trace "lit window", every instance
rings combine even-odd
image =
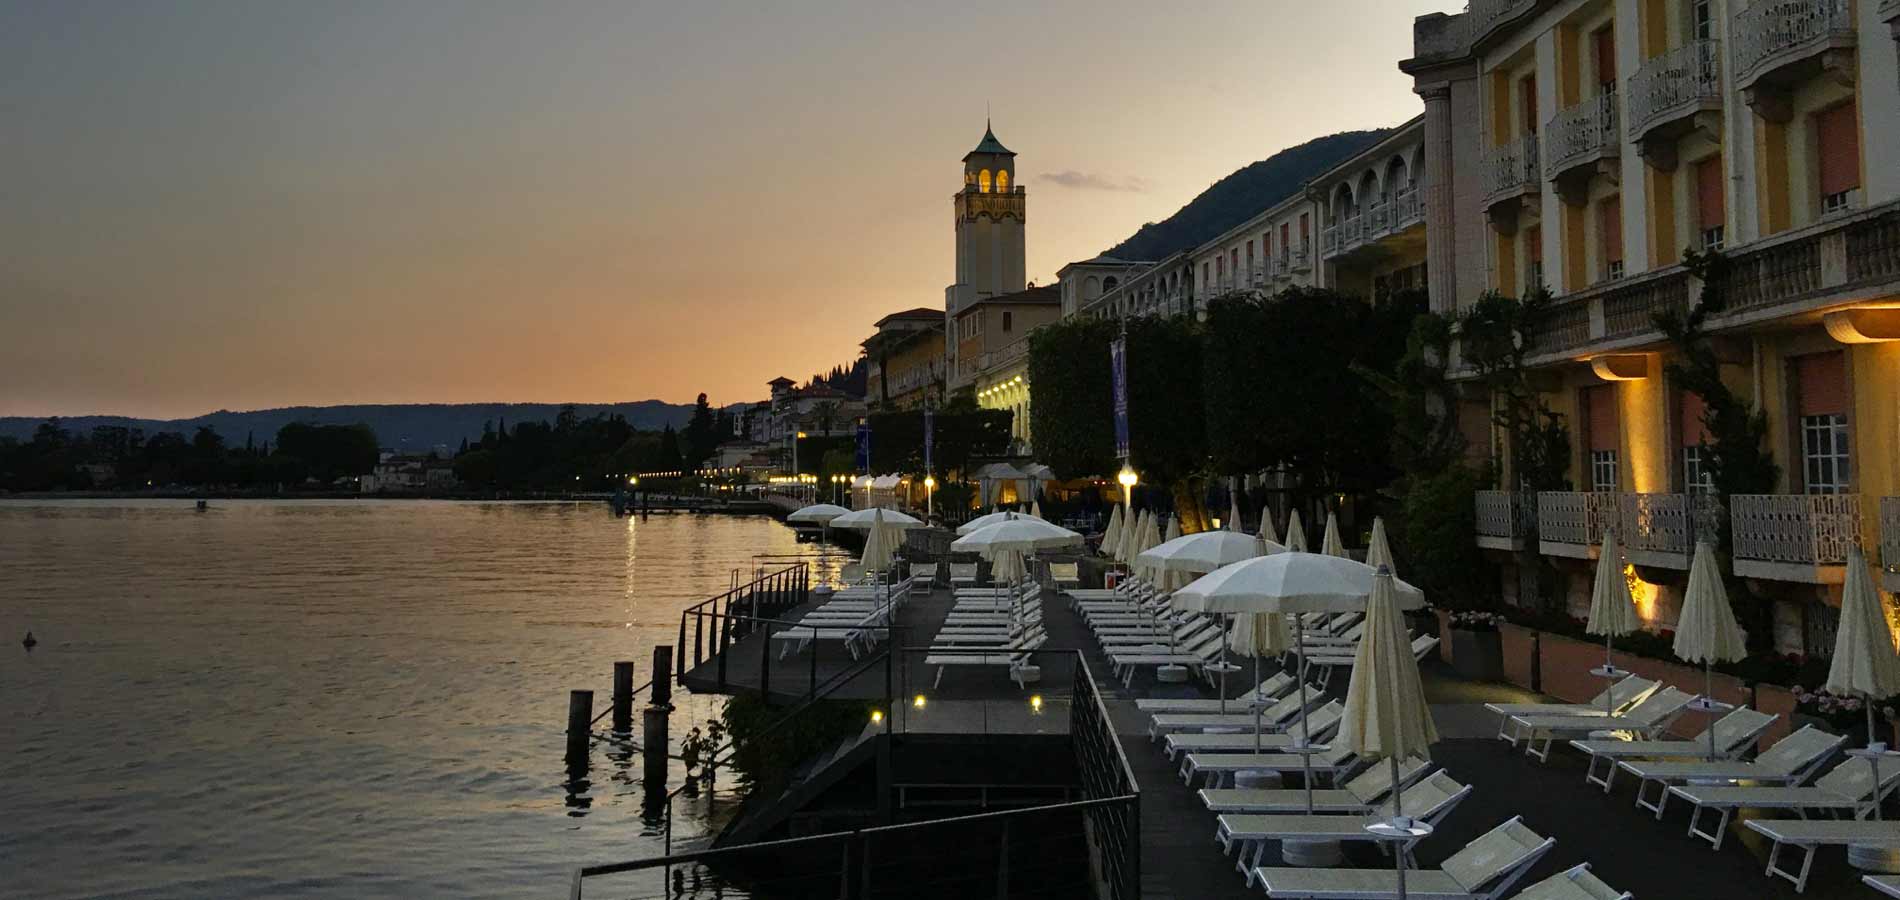
[[[1682,449],[1683,483],[1687,492],[1694,494],[1705,494],[1714,492],[1712,473],[1708,468],[1703,457],[1703,448],[1698,445],[1685,447]]]
[[[1612,448],[1602,450],[1592,450],[1589,455],[1592,491],[1605,492],[1613,492],[1617,490],[1618,452]]]
[[[1845,416],[1840,414],[1805,415],[1801,418],[1804,482],[1808,494],[1839,494],[1849,492],[1849,443],[1848,428]]]
[[[1009,189],[1009,174],[1007,170],[1001,170],[996,173],[995,188],[997,192],[1007,192]]]
[[[992,178],[990,170],[984,169],[978,173],[978,181],[979,191],[986,193],[990,192],[992,187]]]

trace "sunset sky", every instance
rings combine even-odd
[[[305,403],[686,400],[705,390],[719,403],[761,398],[774,375],[802,378],[853,358],[876,317],[905,307],[939,306],[952,273],[951,193],[960,185],[960,157],[982,137],[986,104],[1028,190],[1028,272],[1038,282],[1163,217],[1231,170],[1319,134],[1400,123],[1421,109],[1395,62],[1409,53],[1412,17],[1461,5],[1455,0],[1335,0],[1312,2],[839,3],[104,2],[3,2],[0,13],[0,415],[108,413],[164,417]]]

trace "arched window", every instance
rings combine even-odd
[[[1114,289],[1118,286],[1119,282],[1118,278],[1114,276],[1108,276],[1102,281],[1104,291],[1109,291]]]
[[[1006,170],[999,170],[996,175],[995,187],[997,192],[1006,194],[1009,190],[1009,172]]]
[[[1387,198],[1381,190],[1376,173],[1367,170],[1361,177],[1357,195],[1361,205],[1376,205],[1382,202]]]
[[[1384,178],[1386,193],[1389,198],[1405,191],[1410,188],[1407,164],[1403,157],[1396,156],[1388,162]]]
[[[978,183],[979,191],[986,193],[990,192],[992,187],[992,179],[991,172],[987,169],[982,169],[978,175]]]
[[[1333,206],[1334,221],[1341,221],[1355,215],[1352,190],[1350,185],[1341,183],[1336,191]]]
[[[1099,281],[1096,276],[1086,276],[1083,283],[1082,294],[1084,300],[1093,300],[1101,296],[1102,292]]]

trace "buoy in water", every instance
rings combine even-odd
[[[38,642],[33,633],[29,630],[26,634],[22,642],[23,646],[29,650],[33,648]]]

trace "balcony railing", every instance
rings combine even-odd
[[[1514,491],[1477,491],[1475,500],[1477,544],[1481,547],[1500,549],[1520,549],[1523,541],[1535,528],[1535,510],[1528,494]]]
[[[1884,577],[1884,588],[1889,591],[1900,591],[1900,497],[1882,497],[1879,508],[1880,524],[1880,556]]]
[[[1860,496],[1855,494],[1822,495],[1786,494],[1778,495],[1735,495],[1731,497],[1731,522],[1736,575],[1818,583],[1840,581],[1840,574],[1816,571],[1823,567],[1839,567],[1846,561],[1849,549],[1858,541],[1861,523]]]
[[[1400,192],[1389,205],[1390,215],[1388,226],[1395,233],[1423,220],[1423,211],[1418,192],[1415,187]]]
[[[1326,256],[1330,257],[1341,252],[1343,230],[1340,224],[1335,223],[1324,227],[1321,233],[1321,239],[1322,251]]]
[[[1484,202],[1488,205],[1521,193],[1536,193],[1541,182],[1539,155],[1539,140],[1537,134],[1529,134],[1508,143],[1489,149],[1483,157],[1481,168],[1483,179]]]
[[[1713,40],[1697,40],[1671,50],[1644,63],[1630,80],[1628,90],[1632,134],[1640,135],[1655,125],[1687,113],[1720,107],[1722,96],[1721,71],[1721,44]]]
[[[1291,272],[1304,272],[1310,270],[1310,253],[1308,248],[1304,245],[1292,251],[1290,256],[1291,262]]]
[[[1653,277],[1631,282],[1619,282],[1604,291],[1602,297],[1605,339],[1614,339],[1649,333],[1657,330],[1655,324],[1655,314],[1666,312],[1687,315],[1689,300],[1689,280],[1686,273],[1678,273],[1672,276]]]
[[[1738,86],[1747,88],[1783,65],[1802,59],[1832,47],[1853,46],[1855,39],[1851,0],[1759,0],[1734,15],[1731,40]]]
[[[1619,496],[1618,539],[1631,561],[1641,564],[1687,567],[1697,540],[1715,541],[1719,530],[1721,509],[1713,495],[1674,493],[1626,493]]]
[[[1546,178],[1553,179],[1577,166],[1618,155],[1621,141],[1618,113],[1618,96],[1614,93],[1604,93],[1561,110],[1547,124],[1544,131],[1547,155],[1545,172]]]
[[[1540,492],[1537,496],[1537,530],[1541,552],[1548,555],[1588,557],[1596,553],[1591,548],[1601,544],[1603,529],[1615,525],[1618,515],[1618,494],[1611,492]]]
[[[1568,301],[1550,307],[1546,318],[1534,332],[1527,336],[1532,355],[1563,352],[1585,345],[1591,340],[1590,304],[1583,302]]]

